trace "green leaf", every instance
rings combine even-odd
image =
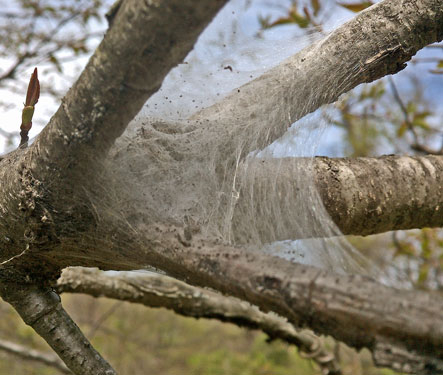
[[[418,127],[419,127],[425,130],[430,130],[431,128],[426,120],[426,118],[432,114],[431,112],[427,111],[420,111],[422,112],[418,112],[414,113],[412,121],[412,125]]]
[[[58,60],[55,56],[51,54],[49,57],[49,61],[56,67],[57,71],[62,72],[62,68],[61,65]]]
[[[403,136],[408,128],[408,126],[406,122],[404,121],[397,130],[397,135],[399,138]]]
[[[417,107],[415,103],[411,101],[407,103],[406,108],[407,113],[415,113],[417,111]]]
[[[418,112],[414,114],[414,119],[425,119],[431,115],[433,114],[429,111],[420,111],[422,112]]]
[[[299,14],[295,6],[294,6],[290,9],[288,17],[283,17],[278,19],[269,26],[270,27],[287,24],[297,24],[299,27],[304,28],[308,27],[311,23],[310,19],[307,17],[302,16],[304,15]]]
[[[385,88],[383,83],[381,82],[379,83],[378,83],[366,86],[361,92],[359,98],[360,100],[369,99],[378,99],[382,96],[383,96],[385,92]]]
[[[351,11],[356,13],[361,11],[373,5],[373,2],[371,1],[363,1],[365,2],[355,3],[346,4],[344,3],[337,3],[341,6]]]

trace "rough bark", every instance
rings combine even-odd
[[[393,230],[443,226],[443,156],[398,156],[390,155],[376,158],[337,158],[317,157],[313,160],[288,158],[284,159],[268,159],[258,160],[248,165],[248,173],[241,190],[233,218],[233,228],[235,237],[242,237],[242,232],[246,233],[250,224],[242,218],[267,215],[267,222],[271,223],[280,219],[271,214],[290,216],[290,212],[298,212],[303,203],[295,199],[295,193],[304,188],[312,190],[312,185],[317,187],[322,204],[342,234],[369,235]],[[324,220],[323,216],[316,212],[320,216],[309,218],[315,224],[309,228],[312,232],[293,227],[291,231],[275,237],[275,232],[264,226],[259,229],[262,242],[270,242],[274,240],[297,239],[311,237],[324,237],[337,234],[329,231],[319,220]],[[280,210],[263,212],[261,203],[267,199],[267,193],[272,189],[278,191],[280,200],[272,203],[281,206]],[[300,172],[312,177],[313,182],[308,178],[304,181],[306,186],[296,186],[296,177]],[[244,199],[244,195],[254,195],[254,202],[250,199]]]
[[[81,76],[65,97],[59,109],[33,145],[26,149],[22,148],[3,160],[0,169],[1,185],[0,216],[2,265],[1,279],[2,297],[14,306],[25,322],[33,327],[51,346],[75,374],[111,374],[116,373],[109,365],[92,347],[45,285],[59,273],[60,266],[50,262],[43,264],[32,254],[43,252],[60,243],[60,237],[94,225],[90,214],[82,203],[84,197],[79,196],[78,177],[90,169],[95,160],[103,158],[113,143],[151,95],[158,90],[165,75],[187,55],[200,33],[225,2],[224,0],[206,1],[147,1],[127,0],[120,3],[112,17],[112,25]],[[69,203],[65,200],[68,196],[73,198]],[[97,174],[96,170],[91,172],[92,178]]]
[[[313,360],[320,366],[323,374],[340,375],[341,371],[334,355],[325,349],[320,339],[311,333],[299,332],[284,319],[274,314],[268,314],[261,312],[258,308],[238,299],[230,297],[225,297],[212,291],[191,286],[170,277],[153,273],[148,273],[109,275],[97,270],[81,268],[69,268],[64,270],[57,282],[57,289],[59,293],[82,293],[98,297],[104,297],[142,304],[149,307],[161,307],[169,309],[181,315],[197,318],[215,319],[251,329],[260,329],[268,335],[270,340],[279,339],[298,347],[302,355]]]
[[[336,159],[316,158],[315,171],[316,183],[325,206],[332,219],[344,234],[366,235],[393,230],[443,226],[443,156],[396,156],[390,155],[376,158]]]
[[[51,288],[22,284],[2,283],[0,286],[0,291],[2,298],[13,306],[22,318],[25,323],[33,328],[53,349],[73,373],[88,375],[92,374],[103,375],[112,375],[117,373],[112,368],[91,345],[77,326],[61,306],[59,297]]]
[[[0,170],[1,185],[0,206],[2,212],[0,227],[3,233],[1,247],[1,259],[6,260],[25,251],[36,254],[48,248],[60,246],[60,237],[82,232],[86,227],[95,225],[93,215],[82,207],[76,207],[76,201],[86,199],[79,194],[81,187],[76,186],[76,181],[83,181],[88,172],[90,151],[106,149],[121,132],[149,95],[157,88],[168,69],[177,63],[192,45],[188,40],[192,36],[196,37],[222,3],[210,6],[199,2],[191,19],[177,15],[185,12],[188,2],[182,2],[162,8],[161,3],[152,3],[150,11],[140,2],[125,1],[115,17],[111,28],[77,83],[70,91],[59,109],[34,145],[24,152],[18,152],[2,160]],[[289,111],[295,111],[291,117],[292,121],[322,104],[336,99],[338,95],[356,85],[396,71],[419,49],[427,44],[441,39],[443,11],[438,0],[423,0],[415,2],[407,0],[388,0],[374,6],[338,29],[323,41],[304,51],[241,89],[241,95],[262,98],[271,86],[284,97],[298,87],[308,92],[298,90],[297,98],[309,97],[306,103],[290,102],[277,95],[272,96],[278,102],[269,105],[287,105]],[[236,118],[244,112],[246,116],[256,116],[258,120],[266,110],[257,102],[257,110],[233,112],[230,103],[242,99],[235,94],[217,105],[217,113]],[[172,29],[163,25],[165,12],[177,17],[178,26],[160,40],[155,39],[153,30]],[[328,76],[328,82],[321,85],[326,91],[308,91],[315,79],[321,80]],[[154,63],[147,68],[142,57],[151,56],[152,51],[159,60],[159,72]],[[22,257],[30,270],[42,265]],[[343,74],[353,73],[351,82],[343,86]],[[344,70],[336,71],[337,62],[334,58],[346,62]],[[152,28],[146,27],[145,18],[152,20]],[[200,118],[211,115],[211,110],[199,114]],[[341,92],[330,92],[329,87],[339,87]],[[163,46],[168,43],[175,47],[166,51]],[[234,133],[227,131],[227,138],[232,139]],[[188,27],[191,31],[186,37],[184,32]],[[184,6],[182,13],[175,7]],[[160,50],[152,50],[158,43]],[[52,272],[57,273],[57,264]],[[141,92],[133,87],[143,88]],[[92,171],[91,180],[96,172]]]

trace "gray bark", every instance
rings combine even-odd
[[[25,323],[33,328],[53,349],[73,373],[87,375],[91,374],[104,375],[113,375],[117,373],[109,365],[92,346],[77,326],[62,307],[60,301],[59,297],[51,288],[31,285],[6,283],[2,283],[0,287],[0,293],[3,299],[14,307]]]
[[[225,2],[221,0],[207,2],[191,1],[156,1],[142,2],[134,0],[127,0],[119,4],[112,17],[112,25],[81,76],[65,97],[59,109],[32,147],[20,150],[1,160],[0,173],[1,181],[0,194],[5,194],[0,200],[1,217],[0,221],[2,262],[0,280],[1,296],[16,309],[25,322],[46,340],[71,370],[77,374],[115,374],[114,370],[93,348],[64,310],[46,284],[60,273],[60,266],[47,262],[43,265],[36,255],[60,244],[60,237],[77,231],[92,224],[91,217],[82,205],[82,197],[75,193],[80,188],[73,183],[98,160],[104,157],[111,146],[150,95],[157,91],[165,75],[186,56],[200,33]],[[63,199],[70,196],[74,198],[69,203]],[[96,170],[91,173],[92,177],[98,174]],[[52,185],[56,179],[60,184]]]
[[[398,156],[390,155],[376,158],[335,158],[317,157],[313,160],[288,158],[284,159],[268,159],[258,160],[248,165],[248,173],[242,187],[234,214],[233,223],[234,235],[238,238],[244,238],[250,224],[243,217],[259,218],[266,215],[266,225],[260,226],[258,230],[262,242],[270,242],[276,240],[297,239],[311,237],[324,237],[337,234],[328,230],[323,223],[324,217],[317,212],[318,217],[309,217],[314,224],[309,228],[312,232],[305,231],[307,228],[290,227],[288,232],[279,232],[269,225],[302,210],[304,202],[296,199],[296,193],[303,189],[317,188],[319,197],[313,196],[312,199],[320,199],[331,218],[342,234],[350,235],[369,235],[393,230],[443,226],[443,156]],[[267,194],[272,189],[278,191],[280,200],[272,201],[273,206],[278,205],[279,209],[272,210],[266,207]],[[312,177],[306,179],[304,186],[299,186],[298,174],[305,174]],[[255,196],[252,203],[250,196]]]
[[[405,68],[407,63],[416,52],[426,45],[443,39],[443,20],[441,2],[437,0],[401,1],[383,1],[365,10],[323,39],[283,62],[256,79],[235,91],[221,102],[198,113],[193,118],[200,123],[201,132],[209,132],[219,146],[218,162],[221,166],[228,157],[236,153],[235,139],[243,140],[243,157],[255,150],[262,149],[285,133],[290,125],[305,115],[314,111],[322,105],[336,101],[340,95],[363,83],[371,82],[384,76],[396,73]],[[258,143],[246,141],[259,139]],[[262,132],[262,136],[257,136],[256,132]]]

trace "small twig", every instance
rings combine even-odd
[[[411,63],[437,63],[442,59],[438,57],[429,57],[427,58],[413,58],[411,61]]]
[[[28,251],[29,247],[28,246],[20,253],[15,255],[0,263],[0,266],[3,266],[12,261],[18,258],[19,258],[24,255]]]
[[[442,150],[438,151],[421,144],[417,133],[411,121],[410,120],[409,115],[407,109],[400,96],[396,86],[393,79],[389,76],[388,78],[394,97],[396,101],[399,105],[401,109],[404,116],[405,122],[414,139],[414,144],[410,146],[413,150],[427,154],[438,155],[442,155]]]
[[[418,136],[409,118],[408,112],[406,107],[401,98],[398,91],[393,79],[389,75],[388,80],[389,81],[394,97],[394,98],[399,105],[401,109],[404,116],[405,122],[409,130],[413,136],[415,144],[419,144]]]
[[[13,65],[4,73],[0,76],[0,81],[2,81],[8,79],[14,79],[15,77],[16,72],[19,66],[21,66],[25,60],[29,57],[28,53],[26,53],[17,58],[17,59]]]
[[[432,48],[443,49],[443,44],[431,44],[433,45],[429,45],[424,48]]]
[[[0,339],[0,350],[14,355],[22,359],[42,363],[48,366],[53,367],[59,370],[65,374],[73,374],[58,357],[50,353],[47,353],[32,349],[6,340]]]
[[[396,251],[399,255],[400,254],[404,253],[404,248],[400,241],[399,240],[397,236],[397,231],[392,231],[392,240],[394,247],[395,245]]]
[[[122,301],[119,301],[115,303],[106,311],[98,318],[92,326],[87,334],[88,338],[91,340],[92,338],[103,323],[122,305]]]
[[[426,154],[435,155],[443,155],[443,146],[440,150],[436,150],[431,148],[424,145],[418,144],[414,144],[410,147],[416,151],[421,152]]]
[[[392,231],[392,240],[393,244],[396,249],[396,254],[407,254],[405,247],[398,238],[398,231]],[[414,285],[414,278],[412,277],[410,265],[409,260],[409,256],[407,256],[408,260],[406,268],[403,274],[404,274],[407,279],[407,281],[413,285]]]

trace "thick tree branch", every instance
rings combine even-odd
[[[266,73],[235,91],[223,100],[195,115],[194,119],[202,124],[202,132],[212,134],[212,138],[217,140],[220,151],[217,160],[221,164],[235,153],[237,145],[232,139],[242,140],[242,155],[246,156],[252,151],[263,148],[284,134],[290,125],[305,115],[314,111],[322,105],[336,101],[340,95],[363,83],[371,82],[389,74],[394,74],[406,67],[406,63],[419,50],[429,44],[443,40],[443,10],[440,0],[384,0],[361,12],[355,17],[335,30],[326,38],[294,55]],[[233,120],[226,126],[227,119]],[[265,118],[266,126],[261,125]]]
[[[129,0],[124,2],[113,21],[113,25],[77,83],[66,97],[62,106],[34,145],[24,155],[16,154],[2,160],[0,206],[2,210],[0,226],[14,242],[2,247],[1,255],[4,260],[21,253],[30,241],[36,244],[51,242],[56,244],[59,233],[71,229],[58,227],[58,222],[85,225],[87,212],[72,212],[73,201],[66,203],[66,197],[76,197],[81,188],[75,188],[76,181],[83,181],[88,170],[90,155],[110,146],[115,138],[121,133],[149,95],[157,89],[168,70],[179,61],[192,46],[192,42],[223,2],[199,2],[195,4],[182,1],[166,6],[155,4],[149,10],[140,2]],[[218,105],[200,113],[198,117],[207,119],[215,115],[214,123],[184,137],[197,136],[199,131],[205,133],[219,130],[227,136],[218,162],[223,163],[224,155],[236,155],[228,146],[235,139],[241,140],[245,154],[251,151],[243,134],[236,137],[233,129],[216,121],[234,117],[239,132],[247,122],[247,131],[256,132],[254,124],[272,112],[268,106],[281,108],[280,113],[290,114],[291,122],[322,104],[336,99],[339,94],[362,82],[370,81],[388,73],[393,73],[420,48],[442,38],[443,11],[438,0],[422,0],[415,2],[404,0],[386,0],[369,9],[338,29],[323,41],[293,57],[240,90],[241,97],[234,93]],[[264,139],[266,144],[282,133],[288,124],[276,116],[264,130],[268,135]],[[246,107],[235,104],[243,97],[255,97],[259,101]],[[199,159],[204,159],[204,151],[214,150],[210,142],[205,148],[193,147]],[[263,105],[260,100],[269,89],[273,92],[272,100]],[[172,29],[166,14],[177,18]],[[156,39],[156,30],[170,30]],[[234,176],[233,171],[221,170],[225,176]],[[288,101],[286,95],[294,92],[298,93]],[[156,63],[148,64],[145,59],[155,59]],[[220,139],[206,134],[204,139]],[[193,162],[191,155],[181,155]],[[188,19],[181,14],[193,14]],[[82,178],[76,178],[76,173],[80,173]],[[150,20],[147,27],[145,16]],[[381,52],[379,46],[385,46]],[[254,148],[260,145],[249,145]]]
[[[0,350],[9,353],[18,357],[25,360],[38,362],[48,366],[53,367],[65,374],[72,374],[72,373],[57,356],[53,355],[53,354],[41,352],[6,340],[0,339]]]
[[[115,299],[142,304],[149,307],[161,307],[169,309],[181,315],[197,318],[215,319],[251,329],[259,329],[266,333],[271,340],[280,339],[299,348],[302,354],[316,362],[322,368],[323,374],[336,375],[342,374],[333,354],[326,351],[320,339],[312,334],[296,331],[293,326],[284,319],[274,314],[265,314],[256,307],[232,297],[225,297],[211,291],[191,286],[170,277],[158,274],[149,273],[108,275],[100,271],[82,268],[69,268],[64,270],[57,282],[57,289],[59,293],[83,293],[98,297],[102,296]]]
[[[309,237],[323,237],[336,234],[326,232],[325,227],[320,221],[325,217],[316,211],[317,216],[309,219],[314,223],[309,229],[313,232],[306,232],[306,228],[291,227],[289,232],[280,233],[271,223],[277,223],[283,218],[289,219],[305,205],[312,202],[301,202],[295,195],[302,189],[312,190],[313,181],[316,187],[327,212],[343,234],[366,235],[395,230],[429,227],[443,227],[443,156],[396,156],[391,155],[375,158],[335,158],[317,157],[313,159],[269,159],[257,160],[249,163],[246,175],[234,213],[233,224],[234,235],[241,238],[251,225],[243,218],[267,216],[266,224],[258,229],[262,242]],[[279,201],[272,200],[273,210],[266,207],[267,196],[273,189],[279,192]],[[307,177],[304,185],[295,183],[297,175],[304,174],[312,177],[312,181]],[[311,194],[311,200],[319,199],[315,195]]]
[[[159,88],[165,75],[187,55],[202,30],[227,0],[201,1],[151,1],[125,0],[114,18],[111,27],[82,74],[63,100],[61,106],[33,145],[25,151],[19,150],[2,160],[0,171],[0,228],[5,235],[0,245],[1,258],[5,260],[23,252],[31,242],[38,247],[45,242],[49,246],[58,242],[57,237],[72,231],[72,226],[83,227],[91,219],[82,207],[73,207],[86,198],[79,196],[82,189],[80,180],[88,173],[93,180],[99,172],[91,166],[91,160],[102,157],[151,95]],[[53,222],[64,223],[63,228],[53,229]],[[40,266],[32,262],[25,265],[31,269]],[[66,202],[66,197],[72,197],[71,203]]]
[[[326,209],[340,229],[345,234],[365,235],[400,229],[407,229],[429,227],[443,227],[443,156],[396,156],[390,155],[376,158],[338,159],[316,158],[315,169],[315,179]]]
[[[100,355],[92,346],[84,336],[76,324],[72,320],[62,307],[58,295],[53,292],[51,288],[24,284],[0,283],[0,291],[2,298],[13,306],[22,318],[25,323],[33,328],[54,350],[68,367],[71,370],[78,375],[82,374],[87,375],[93,374],[104,375],[111,375],[116,373],[112,368]]]
[[[176,238],[176,233],[160,232],[164,240],[161,247],[156,250],[155,262],[146,260],[150,264],[166,270],[172,275],[183,278],[193,284],[208,286],[228,294],[248,301],[266,311],[271,310],[285,317],[297,327],[309,327],[317,333],[331,335],[337,339],[357,348],[366,347],[372,351],[376,363],[407,372],[415,372],[435,374],[443,370],[443,301],[425,292],[398,290],[381,285],[367,277],[332,274],[312,267],[290,263],[284,260],[267,256],[262,254],[219,245],[209,246],[203,241],[195,239],[190,247],[183,247]],[[153,257],[145,253],[145,259]]]
[[[289,158],[275,159],[248,158],[233,174],[236,178],[235,189],[238,195],[234,202],[229,224],[235,243],[268,243],[278,240],[337,236],[340,231],[345,234],[366,235],[395,230],[429,227],[443,227],[443,190],[443,156],[396,156],[390,155],[371,158]],[[177,217],[190,215],[191,203],[186,202],[189,196],[206,208],[222,202],[218,195],[222,191],[227,197],[232,194],[232,185],[226,184],[226,190],[217,190],[220,186],[213,183],[214,175],[205,173],[204,164],[191,165],[185,156],[176,159],[172,153],[164,156],[171,159],[170,168],[156,166],[154,160],[147,168],[145,164],[154,155],[161,155],[161,148],[152,146],[152,137],[162,137],[159,124],[143,124],[141,128],[116,155],[112,163],[119,167],[119,178],[124,181],[132,181],[137,187],[129,199],[139,200],[140,204],[122,210],[124,216],[147,221],[147,207],[154,212],[172,212]],[[173,123],[162,122],[161,126],[168,129],[174,127]],[[196,216],[202,223],[207,218],[196,211]],[[139,192],[150,191],[149,196],[137,196]],[[332,219],[331,225],[325,225],[329,215]],[[229,208],[224,206],[220,213],[225,214]],[[181,150],[178,142],[174,151]],[[129,189],[124,184],[123,193]],[[164,217],[166,222],[172,215]],[[179,207],[185,207],[182,213]]]
[[[61,106],[48,125],[40,135],[35,148],[42,162],[50,161],[53,165],[73,167],[72,161],[87,158],[107,150],[135,116],[149,97],[158,90],[166,74],[175,66],[182,61],[193,46],[197,38],[220,8],[225,4],[226,0],[203,1],[155,1],[147,2],[132,0],[124,0],[114,18],[110,28],[80,77],[65,97]]]
[[[261,220],[255,234],[248,225],[254,216],[254,210],[260,210],[267,201],[263,193],[258,199],[255,194],[245,203],[253,208],[243,206],[233,212],[234,226],[232,222],[230,212],[236,198],[232,198],[240,189],[236,190],[243,158],[251,152],[261,149],[283,134],[294,121],[325,103],[335,100],[343,93],[361,83],[370,81],[401,69],[416,51],[427,44],[442,38],[443,13],[440,2],[435,0],[422,0],[415,2],[404,0],[387,0],[377,4],[340,27],[319,43],[302,51],[248,84],[240,88],[217,104],[196,114],[187,126],[156,121],[142,129],[145,140],[136,140],[121,149],[116,148],[121,157],[116,159],[116,164],[127,163],[128,170],[138,170],[142,176],[137,182],[147,190],[152,198],[149,217],[160,216],[159,221],[181,220],[185,217],[195,218],[196,222],[205,221],[208,217],[201,217],[201,211],[210,212],[218,226],[212,233],[221,233],[221,237],[231,240],[231,226],[234,232],[233,238],[239,243],[292,239],[325,233],[301,233],[293,227],[274,229],[283,222],[277,214],[284,206],[287,214],[290,205],[270,208],[260,211],[261,217],[275,215]],[[417,227],[423,225],[441,225],[439,206],[441,196],[435,184],[431,190],[435,195],[426,200],[434,206],[412,204],[404,211],[405,206],[394,205],[400,200],[390,199],[395,209],[391,216],[386,209],[383,213],[385,217],[377,217],[384,205],[371,209],[376,202],[387,202],[380,194],[388,195],[393,189],[383,192],[381,184],[352,194],[335,191],[341,200],[356,216],[341,211],[339,215],[331,205],[325,204],[344,233],[366,234],[395,229]],[[360,205],[349,207],[349,199],[359,198],[367,193]],[[370,225],[364,226],[360,217],[366,212],[372,216]],[[268,176],[262,185],[258,178],[256,186],[262,186],[264,193],[271,191],[263,187],[273,183]],[[423,213],[411,219],[411,210],[419,207]],[[331,194],[332,188],[322,192],[322,199]],[[133,145],[138,155],[133,160],[131,150]],[[141,163],[134,167],[131,163],[138,157]],[[298,216],[297,209],[291,209],[291,217]],[[335,188],[340,186],[331,175]],[[353,229],[353,217],[359,222]],[[399,219],[403,211],[407,214],[404,219]],[[394,173],[385,177],[401,177]],[[242,215],[248,211],[250,215]]]

